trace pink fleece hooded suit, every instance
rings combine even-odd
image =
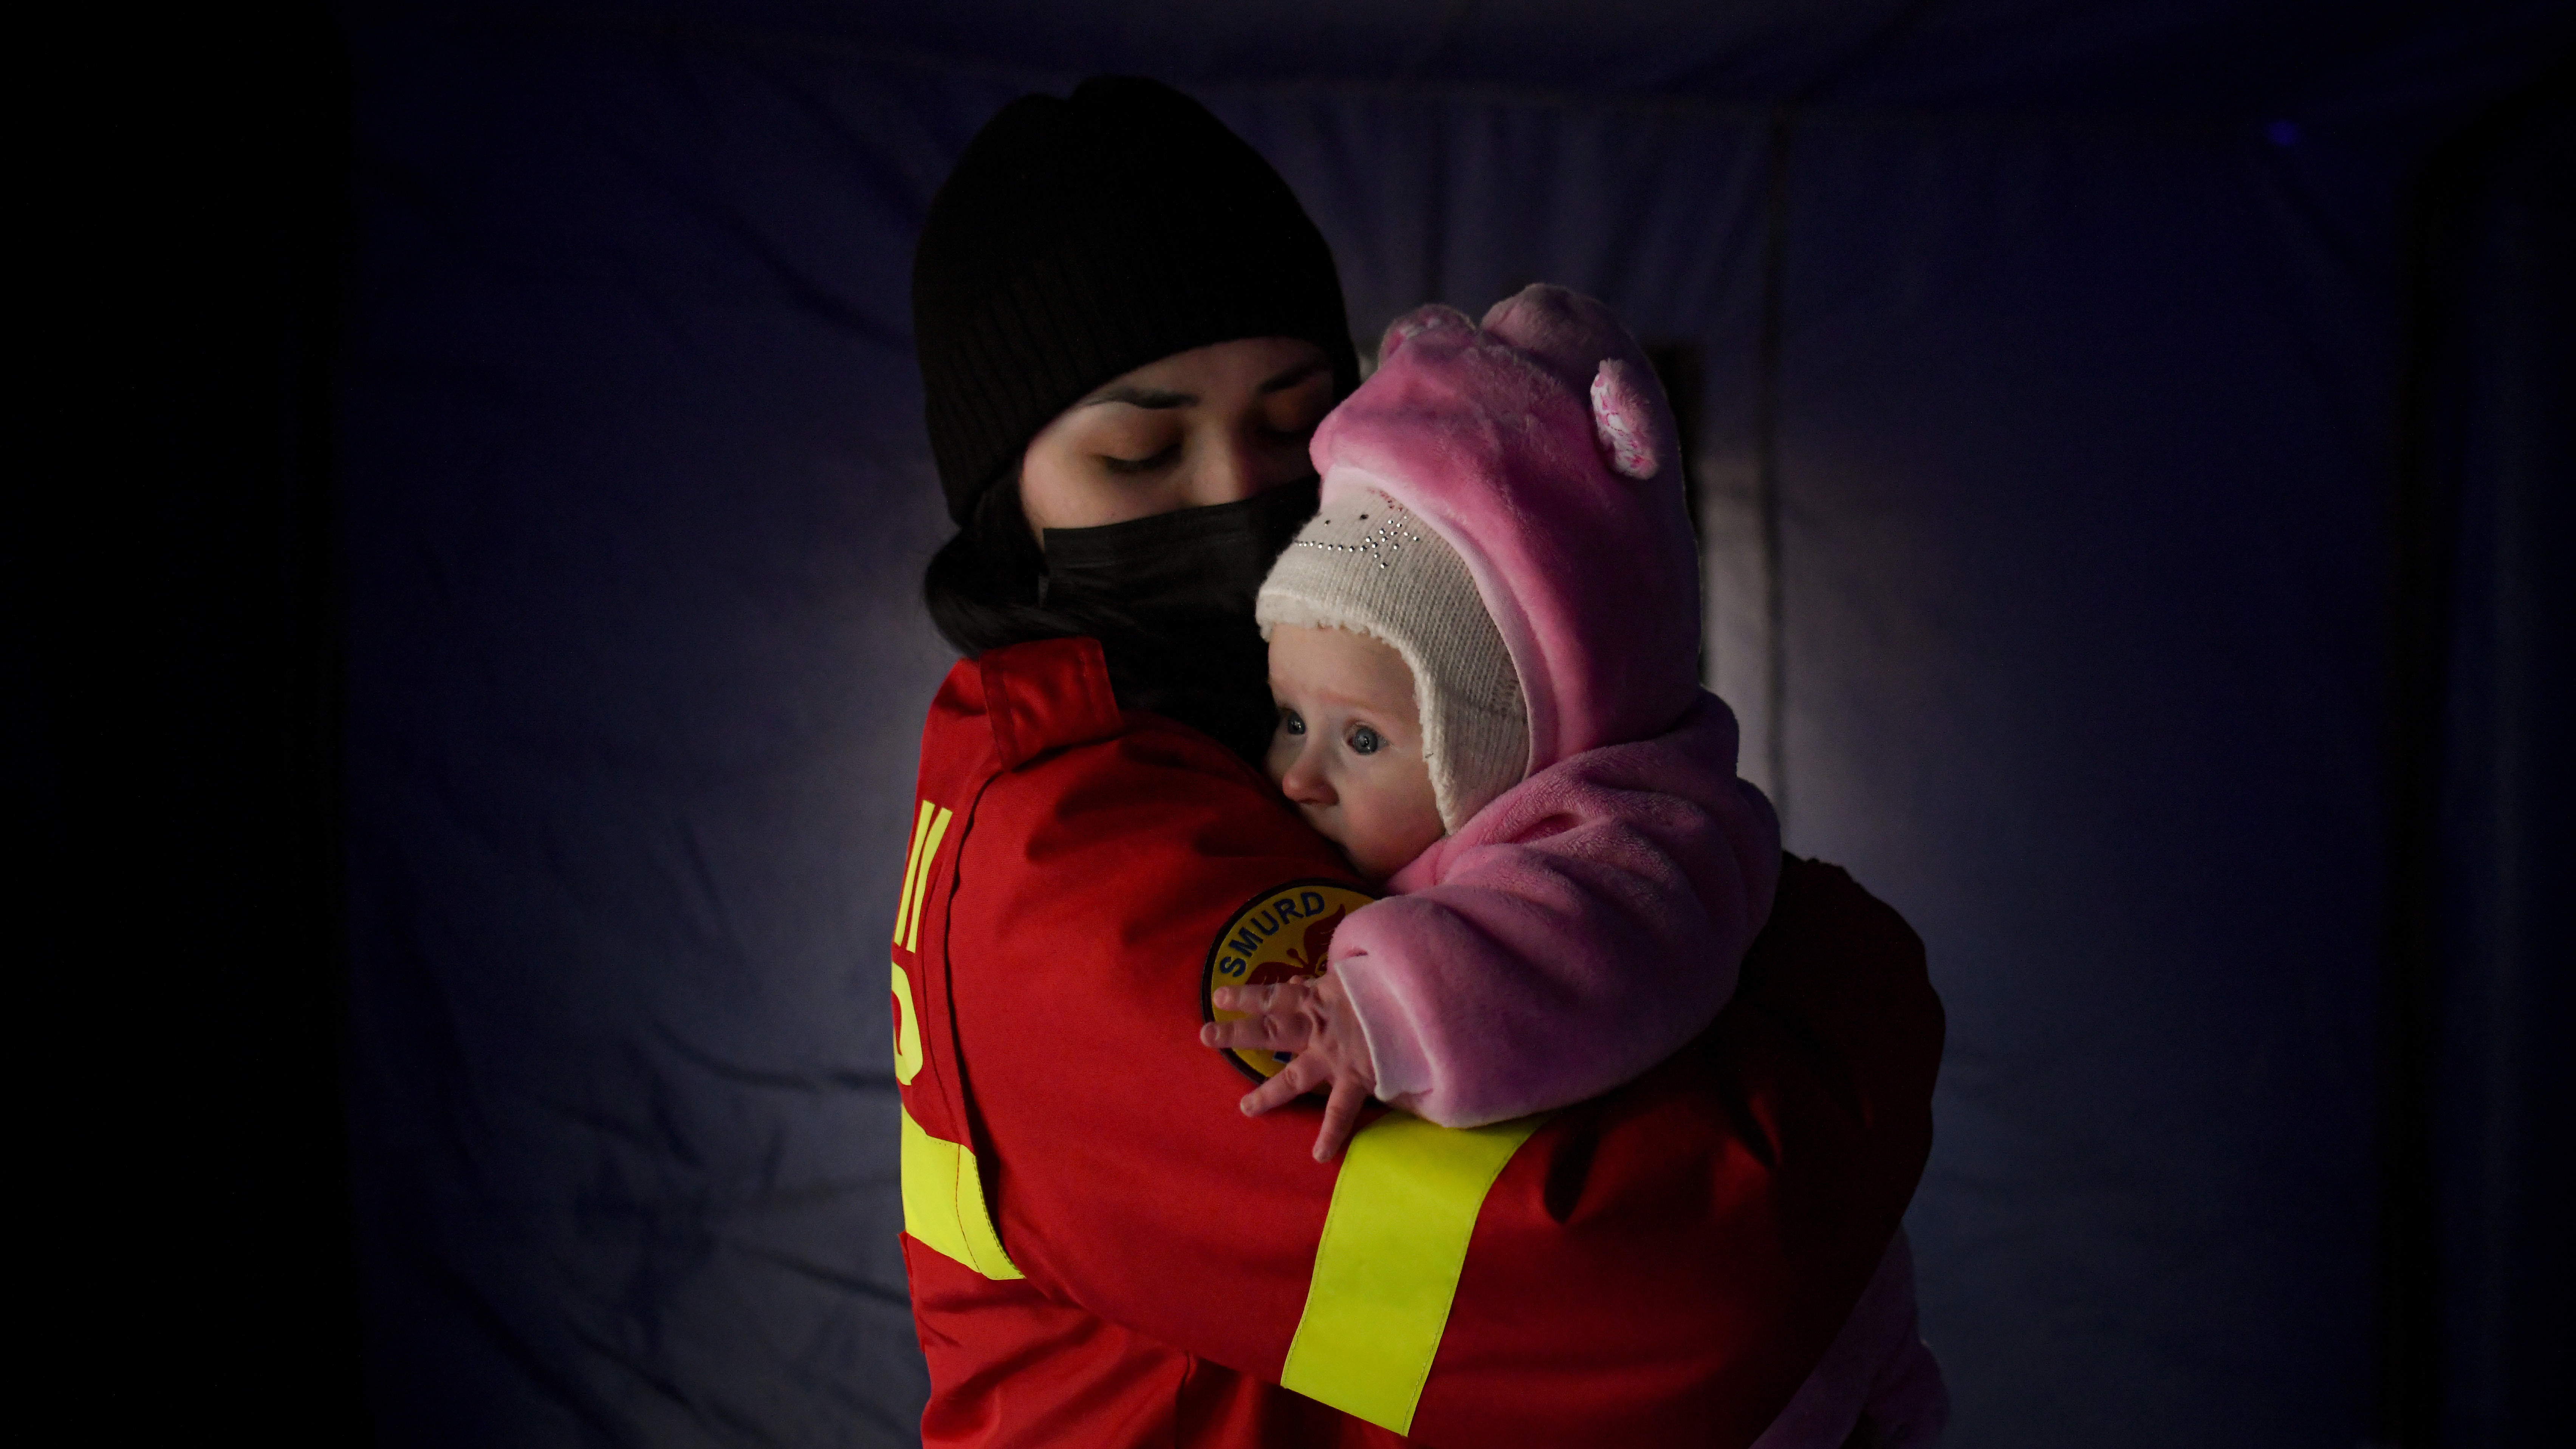
[[[1768,800],[1736,775],[1738,728],[1729,708],[1699,687],[1700,583],[1670,409],[1638,345],[1600,303],[1556,287],[1534,286],[1494,306],[1480,326],[1448,307],[1420,308],[1386,331],[1376,372],[1320,426],[1311,451],[1323,479],[1318,528],[1390,503],[1455,551],[1516,675],[1527,758],[1480,770],[1456,759],[1433,762],[1447,834],[1387,882],[1389,897],[1349,915],[1332,938],[1329,958],[1367,1042],[1381,1100],[1446,1126],[1473,1126],[1574,1103],[1631,1081],[1703,1031],[1732,994],[1743,954],[1768,917],[1780,867],[1779,825]],[[1758,1449],[1841,1445],[1866,1410],[1881,1445],[1930,1443],[1947,1417],[1938,1370],[1916,1336],[1911,1257],[1901,1233],[1836,1343]],[[1293,547],[1262,596],[1264,624],[1337,622],[1298,610]],[[1421,702],[1439,687],[1418,642],[1389,640],[1408,653]]]

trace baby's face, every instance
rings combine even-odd
[[[1357,871],[1373,883],[1381,882],[1444,835],[1423,749],[1411,673],[1393,647],[1347,630],[1279,626],[1273,629],[1269,652],[1271,688],[1280,716],[1265,762],[1269,774],[1312,826],[1339,846]]]

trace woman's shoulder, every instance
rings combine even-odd
[[[1843,1043],[1849,1060],[1866,1062],[1880,1078],[1907,1084],[1891,1100],[1913,1100],[1916,1087],[1925,1101],[1940,1060],[1947,1017],[1929,976],[1924,942],[1897,910],[1868,891],[1841,866],[1784,853],[1770,918],[1745,955],[1737,999],[1758,1009],[1805,1020],[1810,1031]]]
[[[1764,935],[1814,942],[1831,941],[1854,949],[1894,955],[1919,969],[1924,957],[1923,943],[1901,914],[1867,890],[1841,865],[1782,852],[1781,873],[1771,920],[1777,928]]]
[[[952,795],[961,802],[948,946],[987,967],[1042,959],[1049,974],[1092,981],[1099,991],[1143,968],[1149,996],[1170,985],[1175,962],[1214,970],[1228,958],[1218,948],[1256,907],[1288,892],[1298,902],[1324,885],[1355,889],[1348,866],[1259,773],[1199,731],[1147,712],[1116,710],[1092,640],[1065,640],[989,652],[952,676],[946,715],[936,712],[925,763],[945,746],[978,759]],[[1203,984],[1184,971],[1181,984],[1195,997]],[[1272,918],[1259,932],[1265,940],[1280,924]]]
[[[945,774],[954,782],[946,793],[977,796],[978,828],[1001,828],[1039,849],[1088,853],[1105,849],[1157,853],[1330,855],[1266,779],[1216,740],[1166,717],[1119,707],[1096,640],[1068,637],[994,649],[954,668],[934,705],[924,747],[924,775]]]

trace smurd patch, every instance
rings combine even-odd
[[[1347,914],[1375,900],[1369,893],[1344,883],[1321,878],[1284,883],[1258,894],[1229,919],[1210,948],[1202,983],[1202,1019],[1208,1021],[1240,1019],[1248,1013],[1214,1010],[1211,993],[1220,986],[1258,986],[1311,978],[1324,972],[1333,935]],[[1266,1050],[1234,1049],[1227,1053],[1249,1076],[1262,1081],[1279,1072],[1289,1056]]]

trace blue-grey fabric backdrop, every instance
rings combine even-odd
[[[2398,181],[2421,139],[2517,73],[2529,9],[2427,31],[2382,6],[2328,44],[2289,6],[2235,31],[2188,5],[1970,11],[1770,8],[1770,32],[1646,6],[1599,26],[1549,7],[1377,34],[1335,5],[1334,24],[996,4],[904,23],[821,9],[355,17],[362,241],[356,335],[345,386],[355,1143],[377,1419],[388,1444],[893,1444],[912,1440],[925,1381],[903,1294],[883,962],[920,717],[949,657],[914,605],[918,568],[943,536],[908,347],[909,248],[930,196],[967,137],[1002,100],[1096,66],[1157,70],[1189,84],[1278,164],[1335,245],[1359,337],[1424,299],[1478,308],[1531,279],[1598,293],[1650,341],[1697,349],[1712,679],[1746,719],[1748,772],[1782,798],[1791,848],[1840,861],[1916,923],[1952,1014],[1934,1157],[1913,1214],[1927,1334],[1952,1376],[1958,1445],[2349,1445],[2370,1408],[2375,1044],[2382,901],[2389,454],[2397,359]]]

